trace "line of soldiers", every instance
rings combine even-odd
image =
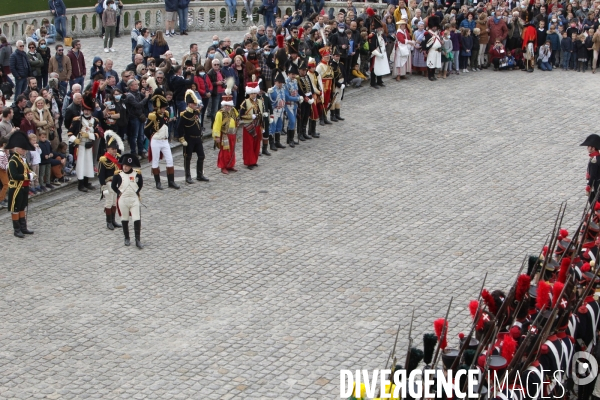
[[[341,115],[341,103],[345,86],[345,82],[342,71],[344,67],[339,60],[341,55],[336,48],[332,54],[329,47],[320,48],[321,61],[318,65],[312,57],[305,61],[298,57],[297,45],[292,38],[285,47],[282,35],[278,35],[277,40],[279,49],[275,53],[276,67],[272,88],[261,78],[259,69],[255,70],[254,81],[246,83],[245,92],[247,97],[241,104],[239,110],[234,109],[233,98],[227,90],[221,101],[221,109],[216,113],[213,125],[213,137],[215,144],[220,150],[217,165],[225,175],[237,171],[235,167],[235,147],[238,129],[242,127],[243,153],[243,163],[249,169],[254,169],[257,165],[259,155],[271,156],[271,151],[287,148],[281,141],[281,137],[285,135],[287,145],[292,148],[305,141],[321,137],[316,130],[317,122],[322,126],[331,124],[330,120],[336,122],[345,120]]]
[[[600,398],[600,380],[596,378],[600,353],[600,302],[600,271],[597,260],[600,243],[600,204],[598,197],[600,182],[600,135],[591,135],[582,143],[589,151],[589,161],[586,176],[587,184],[585,192],[588,198],[582,219],[574,235],[561,227],[566,206],[562,205],[549,238],[538,256],[529,256],[525,274],[525,260],[509,291],[484,289],[485,279],[478,300],[472,300],[469,305],[472,320],[470,333],[460,333],[455,343],[450,343],[448,316],[434,321],[434,332],[423,336],[423,350],[413,347],[410,336],[404,365],[396,363],[395,353],[391,355],[392,363],[392,377],[396,370],[406,370],[406,377],[424,361],[423,370],[441,369],[447,378],[451,370],[453,378],[459,370],[474,370],[478,379],[474,389],[479,399],[570,399],[586,400]],[[468,386],[465,373],[461,379],[453,381],[452,397],[437,391],[437,384],[429,390],[438,398],[466,398]],[[352,399],[366,399],[365,386],[355,387]],[[395,384],[385,386],[385,392],[394,394]]]

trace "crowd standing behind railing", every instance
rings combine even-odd
[[[107,149],[103,132],[114,131],[128,144],[130,153],[145,158],[152,143],[148,128],[159,96],[165,99],[169,141],[177,137],[182,113],[190,108],[185,95],[189,89],[197,96],[199,125],[202,132],[217,134],[214,124],[223,105],[223,97],[232,96],[232,107],[238,114],[249,95],[245,90],[255,82],[264,110],[253,118],[263,118],[263,144],[258,151],[263,155],[319,136],[315,127],[345,120],[340,114],[341,102],[346,86],[359,87],[366,80],[374,90],[384,87],[382,77],[388,74],[399,81],[415,75],[427,76],[431,82],[455,74],[478,72],[491,66],[495,70],[550,71],[555,68],[585,72],[589,67],[595,74],[600,46],[599,21],[600,1],[544,2],[491,1],[467,3],[391,0],[386,9],[379,9],[380,4],[360,3],[358,8],[349,0],[339,12],[317,0],[296,0],[293,11],[285,15],[277,0],[245,1],[242,16],[235,0],[227,0],[229,24],[239,23],[236,16],[252,23],[257,14],[262,16],[264,24],[250,25],[247,32],[236,41],[212,35],[212,46],[202,50],[193,42],[185,54],[172,54],[167,41],[176,35],[188,36],[189,0],[166,0],[164,6],[164,29],[150,30],[141,19],[134,22],[130,32],[131,49],[115,46],[125,5],[119,0],[105,0],[95,5],[105,52],[132,52],[132,62],[122,71],[114,71],[112,60],[96,56],[88,63],[79,39],[70,37],[66,23],[69,13],[62,0],[49,0],[50,17],[42,19],[40,27],[26,26],[24,36],[12,47],[5,36],[0,35],[0,69],[2,113],[0,137],[7,138],[19,128],[38,144],[29,156],[33,167],[41,166],[37,181],[29,189],[32,196],[67,182],[77,169],[79,132],[72,131],[73,122],[84,118],[85,97],[94,94],[91,114],[98,122],[96,140],[89,140],[95,164]],[[300,86],[307,75],[311,80],[310,92],[290,89],[290,74]],[[0,181],[5,187],[6,173],[0,159]],[[5,190],[0,192],[0,207],[6,206]],[[279,83],[288,91],[278,98]],[[85,191],[93,186],[87,181],[79,189]],[[12,107],[3,107],[11,97]]]

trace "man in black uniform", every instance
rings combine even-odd
[[[202,141],[202,129],[199,117],[201,104],[195,95],[193,91],[188,89],[185,94],[185,100],[187,104],[187,108],[180,114],[180,119],[176,136],[183,146],[184,164],[186,183],[192,184],[191,171],[190,173],[192,156],[195,152],[198,158],[197,163],[197,175],[196,180],[207,182],[210,180],[203,175],[203,167],[205,156]]]
[[[35,149],[28,139],[27,134],[19,130],[14,132],[10,137],[5,147],[7,149],[12,149],[14,152],[8,163],[8,174],[9,180],[8,187],[8,209],[11,214],[15,236],[19,238],[24,238],[24,234],[33,234],[34,232],[27,229],[26,215],[25,211],[28,205],[28,195],[30,182],[34,176],[25,159],[28,151],[35,151]]]
[[[587,181],[586,194],[590,203],[594,201],[600,182],[600,136],[596,134],[590,134],[580,146],[586,146],[589,154],[589,159],[586,176]]]
[[[296,78],[298,82],[298,91],[300,96],[303,96],[304,100],[299,106],[298,115],[298,136],[302,135],[304,139],[312,139],[311,135],[315,137],[319,137],[319,134],[315,132],[316,126],[316,121],[319,119],[314,102],[313,96],[314,90],[310,79],[307,75],[307,71],[308,67],[306,61],[302,61],[298,67],[299,73],[298,77]],[[308,135],[307,132],[307,127],[309,123],[309,119],[311,124]]]
[[[98,167],[98,176],[102,194],[101,199],[105,200],[104,208],[105,210],[107,229],[112,230],[116,227],[120,229],[121,225],[116,222],[117,202],[117,194],[113,191],[109,187],[114,176],[119,173],[121,167],[118,162],[119,156],[119,151],[123,152],[124,146],[120,137],[114,131],[109,130],[105,131],[106,153],[100,157]]]
[[[337,47],[333,49],[332,57],[329,63],[333,71],[334,76],[333,81],[335,87],[330,104],[331,121],[336,122],[345,120],[340,116],[341,100],[345,86],[344,71],[345,67],[341,60],[341,53]]]

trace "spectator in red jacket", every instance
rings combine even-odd
[[[213,87],[211,80],[205,72],[205,68],[202,64],[198,64],[196,68],[196,75],[194,81],[201,96],[203,105],[201,112],[201,126],[203,126],[204,117],[210,100]]]
[[[84,56],[81,50],[81,42],[75,38],[72,43],[73,47],[68,53],[67,55],[71,62],[72,70],[70,79],[70,83],[71,91],[74,84],[79,84],[84,88],[84,81],[86,74],[86,69]]]
[[[502,69],[506,69],[508,67],[501,67],[500,64],[502,60],[508,55],[503,45],[502,44],[500,39],[496,39],[494,46],[491,46],[489,53],[490,64],[492,63],[495,71]]]

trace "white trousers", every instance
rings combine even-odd
[[[152,138],[150,145],[152,150],[152,168],[158,168],[159,164],[160,156],[161,152],[166,162],[166,167],[174,167],[173,159],[168,139],[163,140],[159,140]]]
[[[130,212],[133,221],[141,220],[140,209],[140,205],[139,198],[135,195],[127,194],[125,195],[121,195],[118,200],[118,211],[122,221],[128,221]]]

